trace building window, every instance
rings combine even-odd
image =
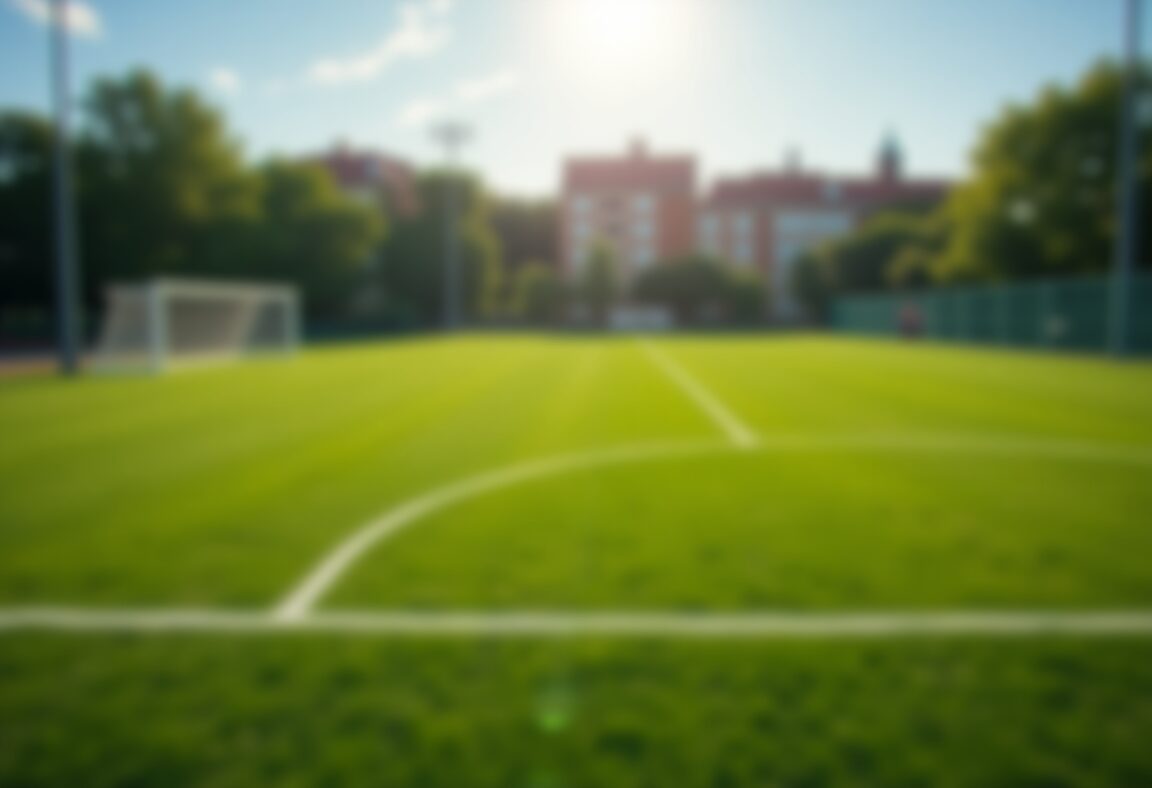
[[[637,244],[633,247],[631,256],[634,267],[639,268],[647,267],[653,263],[655,259],[655,254],[650,244]]]
[[[632,197],[632,209],[634,214],[645,217],[651,216],[655,208],[655,201],[652,195],[644,194],[637,194]]]
[[[594,203],[593,198],[589,195],[576,195],[571,200],[571,211],[574,217],[581,217],[589,215],[592,211],[594,207]]]
[[[733,218],[733,231],[736,237],[738,244],[745,243],[751,243],[754,230],[754,215],[750,212],[744,211],[736,214]]]
[[[714,255],[719,254],[720,250],[719,235],[719,217],[712,213],[706,213],[700,218],[698,226],[699,242],[702,251]]]

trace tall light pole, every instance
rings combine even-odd
[[[55,279],[59,369],[63,375],[75,375],[79,368],[81,339],[80,334],[79,269],[75,227],[75,212],[69,134],[68,32],[66,26],[67,0],[52,0],[52,18],[49,24],[52,96],[55,118],[54,174],[53,197],[55,224]]]
[[[1138,138],[1137,119],[1137,103],[1139,95],[1141,70],[1140,55],[1141,0],[1126,0],[1125,25],[1125,55],[1123,63],[1122,88],[1117,168],[1117,225],[1113,267],[1109,342],[1112,353],[1120,357],[1128,353],[1130,341],[1132,282],[1138,239],[1137,213],[1138,185],[1136,166]]]
[[[462,311],[460,302],[461,292],[457,222],[457,194],[453,181],[457,152],[472,136],[471,129],[461,122],[446,122],[435,127],[432,132],[435,140],[444,146],[446,155],[444,209],[444,253],[443,278],[444,324],[446,329],[452,329],[460,323]]]

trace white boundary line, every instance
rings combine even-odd
[[[31,607],[0,609],[0,633],[21,631],[96,632],[181,632],[219,634],[328,633],[375,634],[421,637],[551,638],[598,636],[691,639],[809,638],[844,639],[973,635],[1004,637],[1028,637],[1048,635],[1091,636],[1152,636],[1152,610],[1088,610],[1076,612],[1032,610],[981,611],[977,610],[825,612],[673,613],[652,612],[478,611],[421,612],[330,611],[291,619],[278,618],[263,611],[200,609],[90,609]]]
[[[0,632],[25,629],[82,631],[161,630],[220,632],[312,631],[371,632],[422,635],[482,634],[520,636],[595,634],[682,637],[839,636],[925,634],[1152,634],[1152,610],[1104,611],[958,611],[829,613],[809,612],[686,613],[667,612],[507,611],[492,612],[474,611],[313,612],[317,602],[361,554],[421,518],[487,492],[556,474],[614,464],[719,453],[743,453],[750,447],[697,441],[635,445],[536,460],[474,476],[433,490],[397,506],[353,533],[332,550],[269,612],[208,609],[114,609],[58,607],[0,607]],[[1083,461],[1152,464],[1152,448],[1009,436],[935,435],[890,433],[830,436],[777,436],[750,449],[754,452],[801,453],[832,451],[881,452],[934,452],[1037,456]]]
[[[734,446],[748,448],[758,444],[758,436],[738,418],[728,407],[670,356],[655,346],[648,340],[639,340],[650,360],[702,410],[726,436]]]

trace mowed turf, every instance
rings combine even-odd
[[[833,449],[818,447],[712,453],[584,470],[487,494],[418,522],[367,555],[326,602],[333,608],[471,609],[476,608],[703,610],[823,609],[1152,608],[1152,529],[1147,527],[1152,500],[1148,485],[1152,462],[1128,463],[950,449]]]
[[[1152,726],[1152,643],[1146,640],[971,640],[663,642],[424,641],[352,638],[228,638],[31,635],[0,648],[0,784],[19,786],[379,786],[541,788],[672,786],[838,786],[991,788],[1025,786],[1142,786],[1152,783],[1147,733]]]
[[[271,604],[342,538],[393,505],[460,479],[539,458],[667,441],[715,442],[715,455],[593,468],[500,490],[436,514],[368,553],[334,589],[329,603],[353,606],[763,607],[1136,606],[1152,603],[1148,576],[1138,560],[1150,547],[1145,513],[1152,510],[1148,463],[973,451],[934,451],[932,440],[1049,441],[1136,452],[1152,446],[1152,370],[1147,365],[988,351],[822,339],[707,338],[654,340],[652,345],[679,365],[764,440],[908,437],[928,441],[917,452],[840,450],[730,452],[718,427],[631,339],[464,337],[309,351],[296,360],[260,362],[153,379],[23,380],[0,383],[0,600],[7,603],[263,606]]]
[[[0,383],[0,602],[264,605],[270,602],[327,549],[367,519],[410,496],[457,478],[530,457],[673,436],[710,437],[713,429],[628,342],[460,339],[419,341],[311,351],[292,361],[257,362],[160,378],[12,381]]]
[[[736,451],[716,424],[629,339],[461,337],[308,351],[292,362],[259,362],[156,379],[14,380],[0,383],[0,604],[271,607],[332,546],[383,511],[456,480],[547,457],[672,441],[702,446],[700,453],[586,468],[488,492],[422,519],[362,556],[321,605],[364,608],[762,609],[1148,608],[1152,369],[1142,364],[816,338],[661,338],[652,342],[765,441],[757,451]],[[0,785],[37,786],[694,786],[1130,786],[1152,784],[1152,639],[1081,636],[762,640],[413,638],[363,634],[57,633],[0,632]]]

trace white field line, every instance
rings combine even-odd
[[[755,446],[732,446],[702,442],[655,443],[621,447],[530,461],[467,478],[436,489],[403,503],[360,528],[329,552],[276,606],[274,615],[281,620],[298,619],[308,614],[328,590],[360,555],[420,519],[476,496],[532,480],[578,470],[625,463],[713,453],[742,452],[804,453],[833,451],[882,452],[939,452],[1041,457],[1093,461],[1152,464],[1152,449],[1072,441],[1055,441],[1012,436],[935,435],[891,433],[820,437],[804,436],[776,436]]]
[[[231,635],[290,633],[373,634],[416,637],[553,638],[600,636],[622,638],[716,639],[825,638],[840,639],[951,636],[1027,637],[1046,636],[1152,636],[1152,610],[1015,611],[944,610],[920,612],[884,611],[836,613],[811,611],[799,612],[696,613],[524,611],[477,612],[473,611],[416,612],[331,611],[286,619],[260,611],[197,609],[90,609],[31,607],[0,609],[0,632],[41,631],[78,632],[180,632]]]
[[[727,447],[719,443],[697,442],[658,443],[614,448],[535,460],[464,479],[432,490],[393,509],[353,533],[322,559],[305,578],[293,587],[275,609],[275,616],[282,620],[298,619],[308,613],[331,586],[363,553],[408,525],[433,513],[475,496],[530,480],[580,469],[633,461],[725,451]]]
[[[687,395],[704,412],[736,447],[754,447],[758,442],[757,435],[711,392],[666,353],[656,347],[649,340],[642,340],[641,344],[651,361]]]

